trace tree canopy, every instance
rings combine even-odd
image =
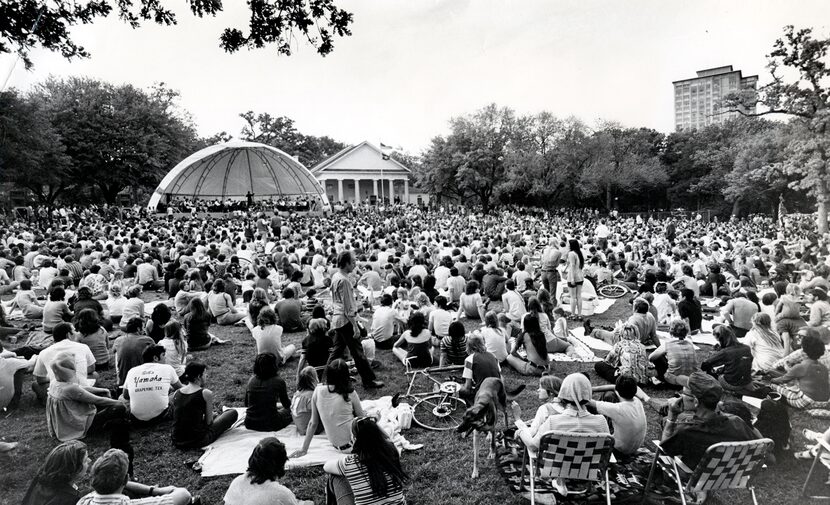
[[[72,38],[70,27],[80,24],[89,24],[115,13],[118,18],[133,28],[137,28],[146,21],[162,25],[176,25],[177,15],[160,0],[54,0],[47,2],[35,0],[0,1],[0,53],[18,53],[28,68],[33,65],[29,55],[32,48],[40,47],[61,53],[66,58],[89,57],[89,52]],[[234,52],[244,48],[260,48],[274,44],[280,54],[291,55],[295,43],[301,38],[323,56],[333,51],[335,37],[351,36],[349,27],[353,20],[352,14],[338,7],[333,0],[275,0],[269,1],[251,0],[247,2],[249,10],[248,27],[227,27],[219,37],[220,46],[227,52]],[[223,0],[185,0],[191,13],[200,18],[207,16],[216,17],[223,9]]]

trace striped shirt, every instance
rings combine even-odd
[[[147,497],[139,499],[131,499],[122,494],[115,494],[101,495],[94,491],[82,497],[76,505],[175,505],[171,495],[167,495]]]
[[[356,455],[349,455],[338,461],[338,467],[349,483],[354,493],[354,505],[402,505],[406,503],[402,488],[398,487],[397,491],[393,491],[395,488],[391,476],[386,474],[387,478],[389,493],[386,497],[375,496],[372,490],[367,469],[358,459]]]

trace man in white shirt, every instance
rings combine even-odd
[[[524,262],[517,262],[517,271],[512,274],[512,279],[516,286],[524,287],[528,278],[531,278],[531,275],[526,271]]]
[[[520,294],[516,292],[516,283],[511,279],[506,281],[505,286],[506,292],[502,295],[503,311],[511,321],[518,323],[527,312],[523,298]]]
[[[88,385],[87,377],[95,377],[94,369],[96,361],[94,356],[87,345],[68,340],[73,331],[72,324],[64,322],[56,325],[53,330],[52,336],[55,343],[40,352],[36,361],[33,373],[34,377],[32,388],[41,403],[45,403],[50,381],[54,379],[51,365],[58,355],[64,352],[70,352],[74,357],[77,383],[84,386]]]
[[[123,397],[130,401],[130,409],[131,417],[140,422],[150,424],[169,418],[171,404],[169,395],[174,391],[182,387],[174,368],[170,365],[163,363],[165,356],[165,350],[163,346],[155,345],[146,348],[142,356],[144,364],[134,367],[127,373],[124,384]]]
[[[619,376],[614,387],[617,402],[597,401],[591,400],[588,405],[610,420],[614,428],[614,452],[621,456],[625,456],[633,454],[643,445],[647,428],[647,421],[642,403],[637,397],[638,389],[636,382],[633,378],[625,376]],[[607,390],[609,386],[594,387],[594,392]]]
[[[137,270],[136,274],[137,282],[140,285],[145,289],[150,290],[160,289],[164,284],[164,280],[160,278],[156,267],[151,263],[151,259],[149,256],[145,256],[144,260],[136,260]]]
[[[376,309],[372,317],[372,323],[370,333],[376,344],[376,348],[381,349],[391,349],[395,341],[394,336],[395,320],[397,312],[392,308],[393,300],[391,294],[382,294],[380,301],[380,307]]]
[[[608,238],[611,232],[609,228],[605,225],[605,220],[601,220],[599,224],[595,230],[595,235],[597,239],[597,248],[603,252],[606,250],[608,243]]]

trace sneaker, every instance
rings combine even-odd
[[[371,389],[380,388],[384,387],[384,383],[382,381],[374,380],[372,381],[363,383],[364,388]]]

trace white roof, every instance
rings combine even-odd
[[[154,210],[165,195],[210,199],[244,197],[249,191],[258,197],[315,194],[325,199],[324,189],[305,166],[281,150],[264,144],[235,140],[207,147],[187,157],[174,167],[157,186],[147,207]]]

